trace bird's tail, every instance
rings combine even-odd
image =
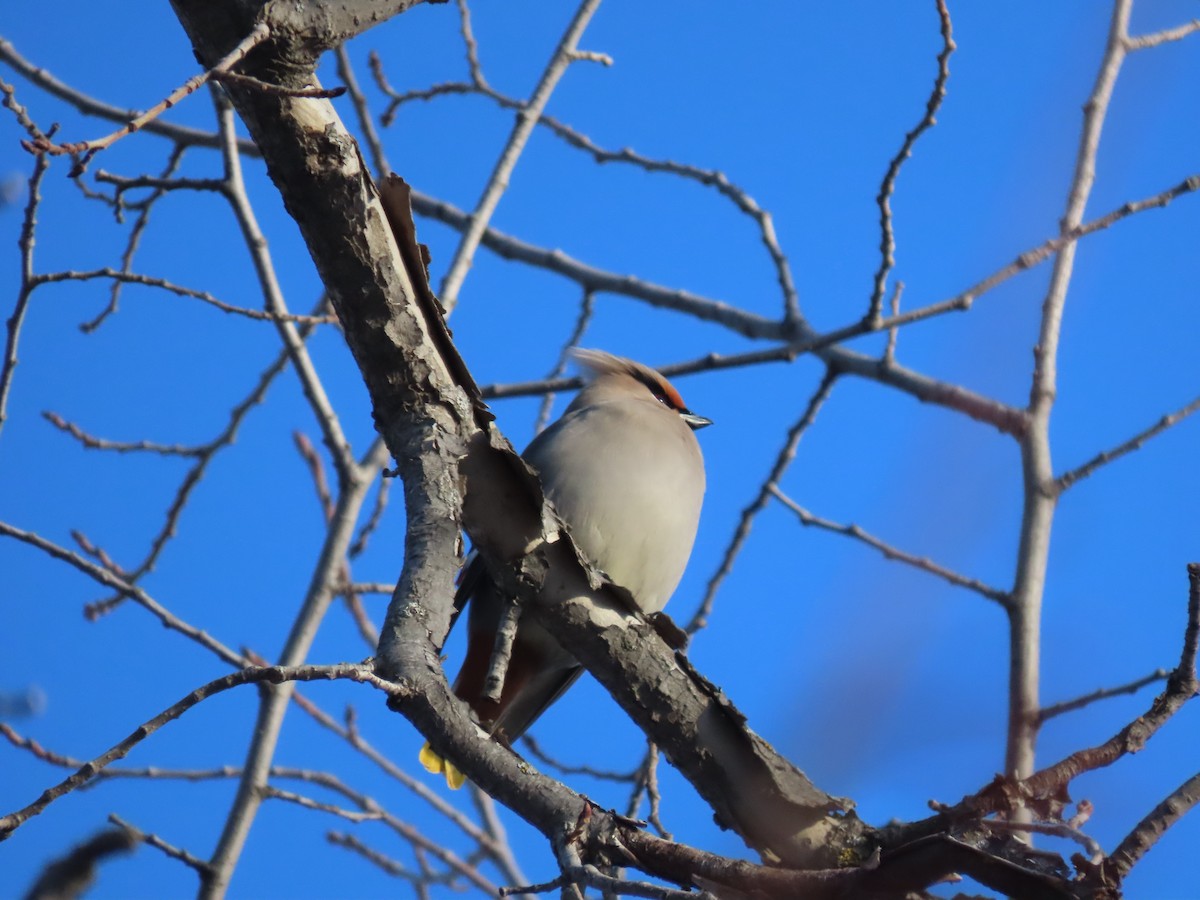
[[[426,741],[419,754],[419,761],[426,770],[434,774],[443,774],[450,789],[459,790],[466,781],[466,775],[451,762],[437,754]]]

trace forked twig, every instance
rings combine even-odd
[[[30,152],[38,154],[80,156],[70,174],[77,175],[82,173],[93,156],[122,138],[137,131],[201,87],[215,75],[229,70],[243,59],[252,49],[265,41],[270,35],[270,27],[264,23],[258,23],[238,45],[210,69],[192,77],[153,107],[133,119],[121,128],[103,137],[89,140],[59,144],[47,138],[22,141],[22,145]]]

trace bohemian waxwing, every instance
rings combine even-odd
[[[588,380],[561,418],[536,437],[522,455],[538,473],[544,493],[553,504],[582,554],[626,591],[646,614],[662,610],[683,575],[696,534],[705,485],[702,455],[693,431],[712,423],[690,412],[674,387],[659,373],[639,363],[596,350],[574,349],[573,354]],[[504,604],[481,560],[472,554],[460,579],[455,606],[470,600],[467,654],[454,684],[455,694],[470,705],[482,727],[513,742],[577,679],[583,669],[543,627],[525,616],[520,619],[500,700],[494,703],[481,697]],[[460,786],[465,776],[425,745],[420,760],[432,772],[443,772],[452,788]]]

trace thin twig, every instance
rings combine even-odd
[[[338,584],[335,594],[342,597],[349,612],[368,648],[373,649],[378,645],[379,632],[362,605],[361,599],[353,589],[353,580],[349,562],[351,550],[347,550],[347,559],[341,563],[337,574]],[[302,432],[296,431],[293,435],[294,442],[310,472],[326,526],[332,522],[336,506],[329,489],[322,462],[314,446]]]
[[[673,836],[665,827],[661,819],[661,794],[658,783],[657,771],[660,754],[658,748],[652,741],[648,741],[646,757],[640,775],[646,789],[649,807],[647,816],[647,820],[657,829],[661,837],[667,840],[673,840]]]
[[[783,333],[792,333],[802,323],[798,295],[788,260],[778,241],[771,214],[759,206],[747,191],[732,182],[725,173],[675,161],[648,157],[629,148],[613,151],[600,146],[586,135],[549,115],[542,115],[538,123],[569,145],[590,155],[598,164],[613,163],[634,165],[648,172],[671,174],[715,189],[757,224],[761,241],[771,258],[784,299],[785,314],[781,326]],[[476,94],[486,97],[502,108],[522,110],[525,102],[493,89],[484,81],[442,83],[426,89],[398,92],[388,83],[379,55],[372,53],[370,59],[372,72],[380,89],[392,99],[380,118],[385,127],[394,120],[396,110],[404,103],[414,100],[428,101],[441,96]],[[498,233],[488,229],[482,242],[489,247],[488,237]],[[431,214],[418,206],[418,199],[414,194],[414,208],[426,215]],[[469,226],[469,218],[460,213],[466,220],[461,227]],[[588,284],[580,282],[587,289]]]
[[[240,685],[266,682],[281,684],[296,681],[349,679],[370,684],[390,695],[404,690],[377,677],[369,664],[342,664],[320,666],[302,666],[248,667],[211,681],[194,690],[160,713],[140,725],[125,739],[90,761],[57,785],[44,791],[38,799],[21,809],[0,818],[0,841],[7,839],[22,824],[43,811],[50,803],[92,780],[98,771],[126,755],[136,745],[207,698]]]
[[[221,311],[260,321],[314,325],[333,324],[338,320],[332,315],[311,316],[269,310],[265,311],[236,306],[223,302],[207,292],[188,288],[161,278],[115,269],[110,266],[86,271],[67,270],[33,276],[35,285],[75,281],[85,281],[99,279],[111,279],[117,283],[133,284],[163,289],[178,296],[196,299],[213,306]],[[87,331],[91,326],[90,322],[80,327]]]
[[[410,881],[415,881],[421,877],[396,860],[368,847],[352,835],[339,832],[329,832],[326,836],[328,842],[334,845],[343,847],[357,853],[379,868],[387,874]]]
[[[222,155],[225,167],[226,194],[252,260],[268,312],[274,315],[277,330],[289,353],[290,360],[321,431],[343,490],[354,469],[354,458],[338,417],[326,393],[300,333],[286,318],[288,311],[265,237],[262,233],[245,188],[240,158],[235,141],[234,113],[231,104],[223,93],[215,92],[220,132],[223,136]]]
[[[0,78],[0,94],[4,95],[0,104],[11,111],[16,118],[18,123],[32,139],[42,138],[46,135],[36,124],[29,115],[28,110],[16,100],[15,87]],[[0,59],[3,59],[3,52],[8,43],[0,37]],[[58,126],[52,126],[52,130]]]
[[[289,353],[285,348],[262,373],[250,393],[232,409],[225,427],[215,438],[203,447],[203,452],[184,477],[167,511],[164,523],[152,542],[146,557],[130,574],[130,581],[136,581],[152,569],[169,541],[175,536],[180,517],[194,490],[201,482],[209,466],[221,451],[232,445],[247,414],[261,403],[273,381],[285,368],[289,360]],[[112,598],[88,605],[84,613],[90,619],[95,619],[109,612],[123,600],[123,595],[119,594]],[[305,337],[311,333],[311,326],[303,325],[300,333]]]
[[[585,765],[575,765],[562,762],[554,758],[544,751],[536,739],[529,735],[524,735],[522,741],[532,756],[544,764],[565,775],[584,775],[602,780],[624,783],[634,782],[640,769],[624,773],[598,769]]]
[[[96,182],[113,185],[115,189],[112,199],[103,194],[98,196],[109,201],[118,211],[136,206],[143,207],[150,202],[150,197],[136,203],[127,203],[124,199],[124,193],[140,189],[149,189],[158,194],[183,191],[222,193],[225,187],[224,180],[211,178],[194,178],[176,177],[166,174],[159,176],[140,175],[136,176],[124,176],[100,168],[93,174]]]
[[[457,247],[439,293],[442,304],[448,315],[456,306],[459,293],[483,234],[503,194],[507,189],[511,174],[554,89],[572,61],[571,55],[601,0],[582,0],[531,97],[517,115],[514,127],[470,218],[470,222]]]
[[[380,478],[374,505],[368,518],[359,531],[348,551],[348,556],[352,559],[363,553],[372,534],[377,530],[387,506],[392,480],[387,478]],[[384,591],[390,594],[393,588]]]
[[[151,213],[157,201],[169,192],[167,188],[158,187],[140,204],[139,213],[131,231],[121,261],[121,272],[132,272],[133,260],[150,220]],[[109,303],[96,317],[80,326],[85,333],[90,333],[100,326],[106,318],[117,311],[121,290],[125,282],[115,279],[110,288]],[[182,163],[183,157],[187,148],[181,144],[175,144],[159,179],[169,182]],[[114,198],[117,202],[116,213],[118,221],[122,221],[122,214],[124,209],[122,189],[118,187]]]
[[[528,881],[512,852],[505,828],[496,812],[495,804],[491,797],[472,782],[468,782],[471,797],[489,841],[488,845],[480,844],[481,850],[489,856],[500,870],[506,880],[512,883],[519,884]]]
[[[383,817],[383,812],[378,809],[351,810],[318,801],[312,798],[294,792],[281,789],[268,785],[263,790],[264,797],[292,803],[308,809],[327,812],[358,824],[367,821],[380,821]]]
[[[196,457],[203,455],[206,449],[202,446],[189,446],[178,444],[168,445],[144,440],[131,442],[115,441],[94,436],[52,411],[44,411],[41,416],[54,426],[75,438],[84,448],[113,451],[118,453],[137,452],[149,452],[167,456]]]
[[[880,212],[880,264],[874,276],[874,284],[867,315],[868,321],[880,318],[888,277],[895,265],[895,240],[892,221],[891,199],[901,167],[908,158],[921,135],[936,124],[936,115],[946,95],[946,86],[949,76],[949,59],[956,47],[952,34],[952,24],[946,0],[936,0],[943,46],[937,58],[938,72],[922,118],[914,128],[907,133],[900,149],[890,163],[876,199]]]
[[[50,163],[43,157],[37,157],[29,183],[29,193],[18,244],[21,262],[21,283],[18,290],[13,312],[7,321],[7,335],[3,360],[0,370],[0,431],[7,417],[7,402],[18,361],[18,348],[21,331],[32,293],[37,285],[33,269],[34,234],[36,227],[38,209],[41,199],[40,186]]]
[[[37,534],[20,529],[0,521],[0,535],[11,537],[35,547],[53,557],[71,565],[101,584],[131,598],[150,612],[166,627],[179,632],[212,652],[232,666],[242,666],[242,656],[220,642],[203,630],[191,625],[175,616],[140,588],[120,578],[107,568],[94,564],[75,553],[43,538]]]
[[[390,595],[394,593],[396,584],[388,582],[355,582],[349,585],[339,586],[338,590],[340,591],[348,589],[357,594],[379,594]]]
[[[21,55],[10,41],[0,38],[0,60],[10,66],[31,83],[60,99],[85,114],[116,122],[125,122],[138,116],[139,111],[122,109],[103,102],[62,82],[44,68],[35,65]],[[153,120],[145,124],[141,130],[187,146],[219,147],[219,136],[213,132],[158,120]],[[239,150],[249,156],[260,157],[261,153],[250,139],[239,139]]]
[[[309,470],[315,491],[325,522],[329,522],[333,515],[335,507],[335,503],[331,495],[322,462],[311,442],[303,432],[298,430],[293,432],[293,442]],[[343,573],[343,582],[349,583],[349,573]]]
[[[139,130],[186,97],[200,88],[216,74],[227,71],[242,60],[254,48],[270,37],[270,27],[260,21],[251,31],[232,51],[220,60],[210,69],[191,78],[156,105],[130,121],[121,128],[103,137],[84,141],[57,144],[48,139],[23,141],[22,145],[31,152],[40,154],[80,156],[71,173],[76,175],[82,172],[92,157],[118,140]]]
[[[369,107],[359,84],[345,44],[340,44],[334,52],[337,63],[337,73],[346,88],[357,119],[362,136],[370,152],[377,177],[382,177],[391,170]]]
[[[117,826],[130,835],[135,841],[149,845],[159,850],[169,857],[181,862],[202,874],[208,872],[208,863],[190,853],[167,842],[156,834],[145,832],[113,813],[108,816],[108,821]]]
[[[1097,469],[1127,454],[1139,449],[1149,440],[1165,431],[1200,409],[1200,397],[1197,397],[1183,407],[1163,417],[1152,426],[1114,448],[1102,452],[1084,464],[1063,474],[1056,479],[1055,483],[1059,494],[1077,482],[1091,475]]]
[[[1163,44],[1180,40],[1200,31],[1200,18],[1177,27],[1150,34],[1138,36],[1126,36],[1125,45],[1129,51],[1136,51],[1156,47]]]
[[[473,33],[469,8],[467,0],[456,0],[460,17],[460,33],[463,38],[468,66],[472,80],[477,86],[487,87],[487,82],[483,74],[478,53],[478,46]]]
[[[689,634],[693,634],[705,627],[718,591],[731,570],[735,561],[748,537],[755,518],[767,504],[772,488],[782,477],[794,457],[802,437],[815,420],[817,413],[828,398],[837,378],[837,371],[827,367],[821,382],[810,398],[804,413],[791,427],[766,479],[752,502],[743,509],[736,529],[717,569],[709,581],[703,599],[685,629]]]
[[[579,345],[590,324],[594,312],[595,296],[594,291],[584,290],[581,298],[579,311],[572,332],[562,346],[555,365],[547,376],[547,380],[557,379],[565,373],[571,360],[571,348]],[[548,425],[556,394],[548,391],[543,397],[534,427],[534,433],[538,434]]]
[[[498,860],[508,849],[495,844],[487,833],[423,783],[402,770],[356,731],[342,725],[303,694],[297,691],[292,695],[292,702],[322,726],[346,740],[352,747],[390,776],[418,796],[451,822]]]
[[[1123,695],[1133,694],[1144,687],[1167,678],[1170,674],[1167,670],[1160,668],[1143,677],[1116,687],[1099,689],[1074,699],[1046,706],[1039,711],[1037,719],[1040,726],[1050,719],[1085,707],[1102,700]]]
[[[264,788],[265,796],[290,802],[306,808],[326,812],[356,823],[367,821],[379,821],[388,826],[416,849],[425,851],[482,890],[494,895],[499,888],[481,875],[475,867],[435,841],[427,837],[413,826],[399,819],[379,806],[373,799],[350,788],[334,777],[329,786],[348,798],[359,807],[359,811],[351,810],[318,801],[291,791],[286,791],[270,786]]]
[[[919,557],[899,549],[870,534],[855,524],[840,524],[814,515],[787,495],[775,484],[770,484],[769,489],[774,497],[797,516],[803,526],[812,526],[858,540],[877,550],[887,559],[902,562],[920,570],[939,577],[956,586],[971,590],[1006,607],[1010,599],[1005,592],[987,585],[976,579],[969,578],[942,566],[925,557]]]

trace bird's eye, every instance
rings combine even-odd
[[[633,372],[634,376],[647,388],[658,401],[668,408],[679,412],[685,408],[682,399],[674,389],[659,380],[641,372]]]

